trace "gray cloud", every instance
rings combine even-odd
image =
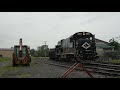
[[[23,38],[23,43],[31,46],[31,48],[35,48],[40,45],[44,45],[44,41],[46,41],[50,48],[54,47],[60,39],[66,38],[77,32],[83,31],[87,31],[92,33],[96,35],[96,39],[97,38],[107,41],[113,37],[116,37],[120,35],[119,31],[120,25],[119,26],[120,20],[120,13],[118,12],[0,12],[0,48],[8,48],[14,46],[15,44],[19,44],[19,38]]]

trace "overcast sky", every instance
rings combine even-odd
[[[116,37],[120,36],[120,12],[0,12],[0,48],[9,48],[19,44],[19,39],[22,38],[23,40],[23,44],[29,45],[30,47],[35,49],[39,46],[43,45],[45,40],[46,42],[47,40],[46,44],[50,47],[48,48],[53,48],[57,43],[59,40],[67,38],[73,34],[77,32],[86,31],[95,34],[96,39],[97,38],[108,42],[112,37]]]

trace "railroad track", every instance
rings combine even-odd
[[[85,67],[90,71],[95,73],[99,73],[105,75],[112,76],[116,76],[114,77],[119,76],[120,76],[120,64],[112,63],[88,63],[90,64],[85,64]]]
[[[120,76],[120,64],[112,63],[105,63],[98,62],[94,63],[84,63],[84,65],[89,71],[93,73],[97,73],[108,76],[116,77]],[[44,62],[44,64],[47,64],[61,67],[69,68],[72,64],[73,63],[67,64],[68,63],[62,64],[64,63],[60,64],[61,63],[57,64],[59,63],[55,64],[57,63],[52,63]],[[75,69],[77,70],[81,70],[83,69],[77,68]]]

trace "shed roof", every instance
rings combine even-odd
[[[109,44],[109,42],[105,41],[95,38],[96,41],[99,41]]]
[[[97,45],[97,47],[106,49],[110,49],[114,48],[114,46],[102,45]]]

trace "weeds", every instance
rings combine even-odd
[[[12,58],[2,57],[4,58],[0,58],[0,62],[4,62],[12,60],[10,59]]]

